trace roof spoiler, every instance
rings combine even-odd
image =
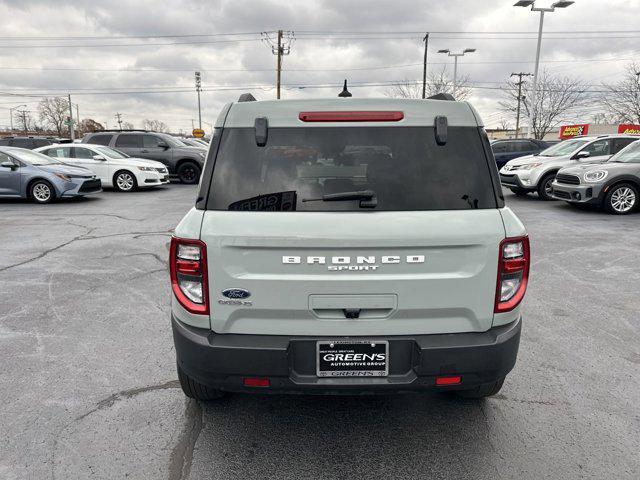
[[[241,94],[238,100],[238,102],[247,102],[256,101],[256,98],[250,93],[245,93]]]
[[[439,93],[428,97],[428,99],[436,100],[455,101],[455,99],[452,94],[446,93]]]

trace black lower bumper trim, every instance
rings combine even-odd
[[[389,376],[373,378],[320,378],[316,375],[316,337],[301,337],[231,334],[217,334],[209,330],[191,327],[171,318],[178,365],[185,373],[200,383],[223,390],[262,393],[366,393],[428,390],[436,388],[440,390],[468,388],[492,382],[504,377],[514,366],[518,350],[521,327],[521,320],[502,326],[495,327],[485,332],[409,336],[365,337],[370,340],[389,340]],[[270,379],[270,388],[244,388],[243,379],[247,377],[265,377]],[[435,387],[436,376],[461,376],[463,383],[453,386]],[[349,337],[330,337],[343,340]]]

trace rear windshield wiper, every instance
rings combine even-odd
[[[302,199],[302,202],[317,201],[343,201],[360,200],[360,208],[375,208],[377,205],[377,200],[375,192],[372,190],[364,190],[362,191],[342,192],[329,194],[325,194],[320,198],[306,198]]]

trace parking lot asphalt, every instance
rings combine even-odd
[[[0,201],[0,475],[2,479],[59,479],[386,478],[478,478],[507,479],[640,478],[640,214],[621,217],[506,194],[507,203],[525,223],[531,236],[533,264],[518,362],[499,395],[485,401],[465,400],[437,394],[367,397],[261,396],[232,395],[214,404],[187,400],[178,387],[169,319],[169,288],[166,258],[170,232],[194,201],[195,187],[172,185],[157,190],[124,194],[107,191],[95,197],[43,206],[19,201]]]

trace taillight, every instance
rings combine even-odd
[[[511,311],[520,303],[525,294],[528,281],[530,261],[530,257],[529,240],[527,236],[521,237],[506,238],[502,241],[499,248],[499,252],[497,284],[494,313]]]
[[[206,246],[202,241],[172,237],[170,249],[170,273],[173,293],[178,301],[187,311],[197,314],[209,314],[208,287],[206,252]]]

